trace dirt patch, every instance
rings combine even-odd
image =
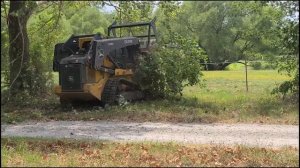
[[[299,148],[299,126],[289,125],[271,125],[249,124],[187,124],[155,123],[146,122],[144,123],[96,121],[52,121],[50,122],[28,122],[15,125],[1,125],[1,133],[3,137],[11,136],[30,137],[64,138],[81,139],[96,139],[118,141],[143,141],[166,142],[174,141],[174,142],[194,144],[218,144],[233,145],[238,144],[250,146],[271,147],[291,146]]]

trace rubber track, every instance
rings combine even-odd
[[[106,104],[113,104],[115,102],[117,95],[118,89],[119,79],[110,79],[106,82],[103,92],[102,97],[102,101]]]

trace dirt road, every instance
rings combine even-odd
[[[183,143],[200,144],[205,144],[209,143],[230,145],[237,144],[242,144],[250,146],[270,147],[291,146],[299,148],[299,126],[287,125],[270,125],[248,124],[189,124],[153,123],[130,123],[124,122],[88,121],[53,121],[51,122],[30,122],[13,125],[1,125],[1,132],[2,136],[43,137],[66,138],[82,139],[86,138],[95,139],[119,141],[158,141],[162,142],[171,141]]]

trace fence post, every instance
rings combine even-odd
[[[245,56],[245,66],[246,80],[246,90],[248,93],[248,80],[247,67],[247,61]]]

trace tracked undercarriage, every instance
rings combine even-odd
[[[117,78],[113,78],[108,80],[104,88],[102,96],[102,101],[109,104],[117,103],[121,103],[123,101],[130,101],[139,100],[143,98],[144,96],[143,92],[136,88],[133,83],[129,83],[129,81],[123,82],[126,80]]]

